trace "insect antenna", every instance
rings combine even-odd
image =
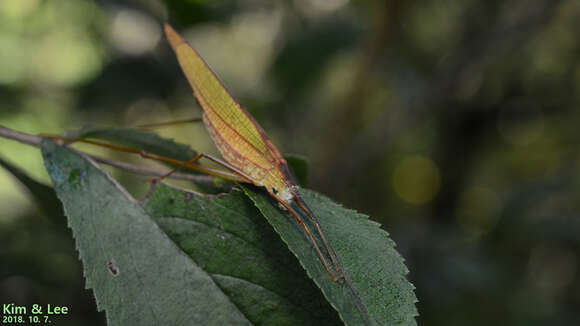
[[[313,245],[323,265],[327,272],[336,283],[344,277],[342,272],[337,266],[333,260],[333,263],[336,270],[340,273],[340,277],[338,277],[333,273],[328,264],[326,259],[319,246],[305,222],[303,218],[287,203],[274,196],[271,196],[274,198],[290,212],[296,220],[301,226],[305,232],[308,238]],[[330,255],[329,247],[325,244],[329,253]]]
[[[340,278],[344,278],[344,275],[336,259],[336,256],[333,251],[326,237],[318,220],[309,208],[301,197],[296,193],[294,200],[297,204],[314,223],[319,235],[321,238],[335,269],[339,273]]]

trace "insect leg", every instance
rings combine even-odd
[[[246,174],[242,171],[235,167],[223,161],[208,154],[198,153],[195,157],[185,163],[186,165],[181,165],[172,170],[166,174],[160,177],[152,178],[151,182],[156,182],[162,180],[167,177],[176,172],[182,168],[195,162],[202,158],[206,158],[211,161],[229,170],[240,177],[246,179],[241,182],[253,183],[252,179]]]
[[[179,166],[175,168],[163,175],[158,177],[151,178],[149,182],[155,183],[161,181],[170,176],[174,173],[178,172],[178,171],[183,168],[187,166],[184,165],[179,165]],[[202,154],[196,154],[193,158],[186,162],[185,164],[190,165],[194,163],[199,160],[202,156]]]
[[[251,177],[250,177],[245,173],[236,167],[213,156],[208,154],[201,153],[197,155],[201,157],[199,158],[206,158],[211,161],[221,166],[246,179],[246,180],[242,182],[250,183],[254,183]]]

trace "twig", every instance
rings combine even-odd
[[[0,137],[15,140],[25,144],[31,145],[36,147],[40,146],[42,139],[40,136],[33,135],[20,132],[4,127],[0,125]]]
[[[82,152],[73,148],[68,148],[77,153],[88,157],[97,162],[118,168],[125,171],[136,174],[152,176],[163,176],[167,174],[167,171],[130,164],[130,163],[115,161],[96,156]],[[0,125],[0,137],[14,140],[31,146],[40,147],[43,137],[20,132],[5,127]],[[205,185],[216,186],[213,181],[214,177],[206,175],[195,175],[175,172],[167,178],[182,180],[192,181],[196,183]]]

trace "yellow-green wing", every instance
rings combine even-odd
[[[165,25],[165,32],[170,43],[177,56],[179,62],[204,112],[204,121],[218,148],[228,162],[246,172],[261,169],[265,171],[257,171],[265,173],[267,169],[271,169],[274,162],[280,155],[276,148],[272,154],[272,147],[266,134],[250,115],[235,101],[197,52],[169,25]],[[247,164],[253,165],[250,167],[244,166]]]

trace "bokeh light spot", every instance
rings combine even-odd
[[[499,197],[491,188],[475,186],[466,190],[460,195],[456,212],[457,220],[460,226],[467,232],[473,235],[478,236],[482,235],[490,231],[497,223],[500,216],[502,205]]]
[[[340,9],[349,3],[349,0],[295,0],[294,2],[297,8],[301,9],[305,14],[312,15],[314,16],[329,13],[336,11]]]
[[[417,155],[407,157],[400,161],[395,168],[393,176],[393,184],[396,194],[405,202],[415,205],[425,204],[433,199],[439,191],[441,182],[440,172],[438,168],[432,160],[422,156]]]
[[[544,132],[544,119],[543,110],[536,104],[530,101],[520,100],[513,100],[501,108],[498,116],[497,125],[498,130],[502,137],[508,142],[514,145],[522,146],[531,144],[541,138]]]
[[[109,35],[111,42],[121,53],[129,55],[141,55],[154,49],[161,39],[161,28],[151,17],[134,10],[120,10],[113,19]]]
[[[35,9],[39,5],[39,0],[19,0],[15,1],[9,0],[0,1],[0,15],[10,18],[16,19],[26,15]]]
[[[102,66],[102,59],[99,53],[97,45],[83,33],[72,29],[63,29],[49,34],[39,41],[31,43],[31,67],[32,73],[30,77],[35,82],[42,82],[66,87],[81,83],[95,76],[100,70]]]

